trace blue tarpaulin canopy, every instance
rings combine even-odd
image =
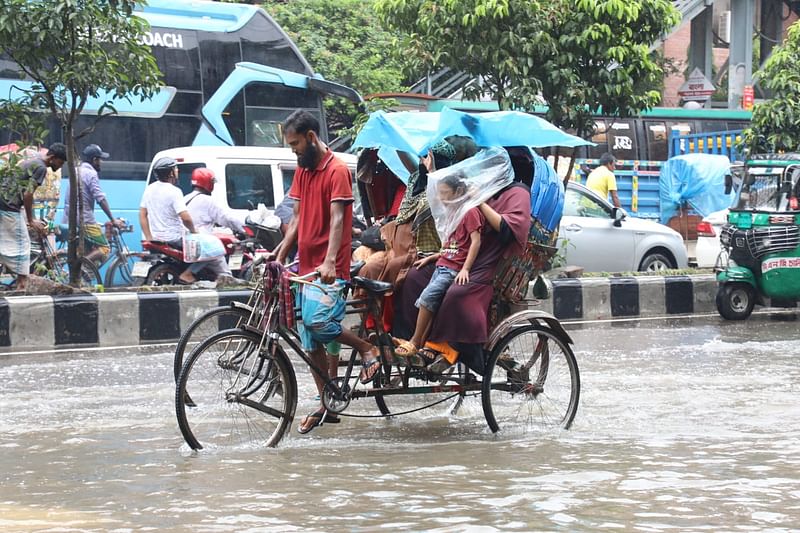
[[[725,176],[730,173],[730,162],[728,156],[694,153],[672,157],[662,165],[659,180],[661,222],[665,224],[683,207],[689,207],[702,217],[729,207],[735,193],[725,194],[724,190]]]
[[[479,146],[520,146],[535,147],[558,146],[572,147],[594,144],[566,133],[540,117],[517,111],[503,111],[473,114],[447,109],[441,112],[398,112],[388,113],[381,111],[373,112],[353,143],[353,148],[379,148],[378,155],[391,170],[403,180],[407,180],[408,173],[391,151],[402,151],[418,156],[425,155],[431,146],[445,137],[452,135],[470,136]]]
[[[449,135],[462,135],[471,137],[479,146],[522,146],[535,147],[558,146],[574,147],[594,144],[566,133],[540,117],[516,111],[503,111],[474,114],[445,109],[441,112],[401,112],[389,113],[378,111],[373,113],[353,143],[354,148],[377,148],[386,147],[420,156],[425,154],[432,145]]]

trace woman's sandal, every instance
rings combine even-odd
[[[321,408],[316,411],[308,414],[298,427],[298,432],[301,434],[306,434],[313,430],[316,427],[326,423],[335,424],[341,421],[339,417],[328,413],[325,409]]]
[[[434,362],[440,354],[434,350],[424,347],[418,350],[417,354],[423,361],[426,366]]]
[[[418,349],[416,345],[410,341],[398,339],[392,339],[396,346],[394,352],[396,356],[403,357],[409,357],[414,355],[417,353]]]

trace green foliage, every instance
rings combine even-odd
[[[75,140],[92,129],[75,133],[74,124],[90,97],[97,97],[104,91],[117,98],[126,98],[132,95],[143,99],[152,96],[160,86],[160,72],[148,46],[143,44],[142,36],[148,25],[143,19],[132,15],[136,3],[130,0],[0,0],[0,51],[18,64],[22,75],[34,83],[27,96],[59,121],[64,132],[70,158],[70,205],[78,205],[77,162]],[[77,208],[70,211],[69,256],[71,264],[77,265]],[[108,101],[98,112],[98,119],[115,111]],[[78,282],[79,268],[73,268],[72,283]]]
[[[755,74],[755,78],[762,87],[773,94],[773,98],[754,106],[751,128],[744,131],[743,143],[752,153],[765,152],[796,151],[800,148],[800,22],[796,22],[789,28],[786,40],[783,44],[773,49],[772,54],[764,65],[763,69]]]
[[[477,98],[486,93],[494,97],[502,108],[515,107],[529,107],[539,102],[537,96],[541,88],[541,78],[536,71],[540,57],[556,54],[556,42],[547,32],[549,3],[526,0],[467,0],[457,1],[419,0],[375,0],[375,10],[387,27],[403,34],[398,41],[398,52],[408,58],[410,67],[420,72],[432,71],[442,67],[450,67],[482,79],[484,86],[472,85],[463,88],[466,98]]]
[[[664,33],[680,21],[679,14],[668,0],[551,0],[538,2],[527,0],[472,0],[452,1],[418,0],[374,0],[377,12],[388,27],[405,32],[400,52],[414,59],[412,65],[421,70],[450,67],[481,78],[484,84],[465,87],[465,97],[492,96],[504,108],[529,108],[538,103],[548,104],[550,121],[562,127],[576,130],[582,136],[593,130],[591,113],[601,106],[605,113],[624,116],[636,113],[657,103],[659,95],[655,89],[663,72],[649,47]]]
[[[363,95],[385,92],[399,92],[405,89],[404,68],[407,62],[404,58],[392,54],[396,35],[382,29],[369,2],[362,0],[294,0],[285,3],[278,0],[268,0],[263,6],[288,34],[315,70],[327,79],[352,87]],[[330,99],[325,102],[330,130],[352,127],[358,113],[355,105],[342,99]]]
[[[656,89],[664,76],[656,55],[649,51],[651,44],[680,21],[680,16],[668,0],[580,0],[576,2],[554,2],[560,5],[549,31],[557,41],[557,52],[544,59],[539,73],[543,81],[542,93],[549,107],[548,119],[561,127],[573,129],[582,137],[592,132],[594,125],[591,112],[600,108],[606,114],[625,117],[633,115],[658,103],[660,95]]]

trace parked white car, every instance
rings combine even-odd
[[[729,209],[726,209],[714,212],[703,218],[697,227],[697,240],[695,252],[698,268],[714,268],[717,264],[722,265],[726,263],[726,252],[722,247],[720,241],[720,233],[722,228],[727,221]]]
[[[583,267],[588,272],[658,271],[675,268],[685,268],[688,264],[686,247],[680,234],[667,226],[648,220],[630,217],[624,209],[616,208],[584,186],[570,182],[566,190],[563,214],[560,224],[558,248],[565,257],[566,264]]]

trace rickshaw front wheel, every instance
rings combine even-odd
[[[726,283],[719,286],[716,297],[716,304],[719,314],[724,318],[728,320],[743,320],[749,317],[755,305],[755,292],[752,286],[746,283]]]

